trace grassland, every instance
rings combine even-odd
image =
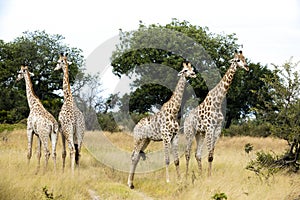
[[[272,138],[254,138],[248,137],[220,138],[217,144],[213,166],[213,177],[206,177],[207,161],[203,162],[204,174],[198,177],[196,163],[194,158],[191,159],[190,168],[190,174],[187,179],[184,178],[185,160],[182,156],[180,165],[182,176],[181,180],[177,180],[175,168],[172,163],[170,169],[171,183],[165,183],[165,170],[161,169],[153,172],[136,174],[134,182],[137,189],[131,190],[127,187],[127,179],[128,173],[107,166],[100,162],[97,155],[91,153],[91,149],[82,148],[81,163],[73,178],[68,167],[63,174],[61,168],[61,144],[59,140],[57,152],[57,173],[54,172],[52,159],[50,158],[47,172],[35,175],[37,163],[35,151],[29,165],[27,165],[27,146],[26,131],[22,129],[9,132],[5,132],[5,139],[2,132],[0,143],[0,199],[77,199],[167,199],[199,199],[207,200],[217,193],[225,193],[229,200],[281,200],[300,199],[300,174],[279,173],[266,180],[262,180],[252,172],[245,169],[249,161],[255,157],[255,152],[260,150],[277,152],[281,152],[287,148],[286,141]],[[125,152],[124,157],[131,154],[132,146],[132,137],[125,133],[104,133],[105,138],[109,140],[112,144]],[[86,134],[86,142],[90,144],[93,140],[95,148],[103,144],[94,139],[96,132]],[[162,143],[153,143],[148,148],[147,153],[161,149]],[[255,148],[249,155],[245,153],[244,148],[245,143],[251,143]],[[124,165],[128,169],[127,163],[129,158],[116,159]]]

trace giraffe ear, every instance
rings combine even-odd
[[[30,72],[29,71],[30,76],[34,76],[34,73]]]
[[[67,61],[68,65],[71,65],[72,63],[73,62]]]

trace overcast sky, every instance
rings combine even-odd
[[[100,45],[111,38],[118,35],[120,28],[127,31],[137,29],[140,19],[146,24],[158,23],[162,25],[170,23],[172,18],[189,21],[192,25],[207,26],[213,33],[223,33],[227,34],[236,33],[239,40],[238,43],[243,45],[243,54],[253,62],[259,62],[263,64],[267,64],[274,63],[279,65],[283,63],[293,56],[295,61],[300,61],[300,1],[296,0],[208,0],[174,0],[170,1],[158,0],[145,1],[137,0],[108,0],[104,1],[98,0],[73,1],[53,0],[49,1],[37,0],[0,0],[0,39],[8,42],[19,36],[25,31],[44,30],[48,33],[53,34],[61,34],[66,38],[65,42],[72,47],[81,48],[85,57],[87,57]]]
[[[219,33],[236,33],[240,44],[243,44],[243,49],[244,53],[252,62],[273,63],[280,64],[293,56],[298,60],[300,59],[300,3],[296,0],[250,0],[246,1],[240,0],[197,0],[193,1],[189,0],[180,0],[165,1],[161,0],[141,1],[136,0],[78,1],[74,0],[70,1],[56,0],[47,1],[35,0],[0,0],[0,39],[8,42],[19,36],[25,31],[44,30],[48,33],[53,34],[60,34],[66,37],[66,43],[71,46],[81,48],[86,57],[99,45],[110,38],[117,35],[119,28],[126,30],[133,30],[137,28],[140,20],[147,24],[158,23],[163,25],[170,22],[172,18],[189,21],[192,25],[207,26],[212,32]]]

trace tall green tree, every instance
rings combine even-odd
[[[263,104],[257,105],[254,109],[257,114],[257,120],[270,123],[272,134],[287,141],[290,146],[290,149],[286,155],[282,158],[285,164],[291,163],[295,165],[298,170],[300,165],[297,161],[299,160],[300,146],[300,79],[298,70],[300,62],[295,63],[291,60],[280,66],[274,64],[274,69],[271,74],[265,74],[261,79],[265,83],[264,87],[257,91],[258,97],[265,100]],[[268,92],[271,101],[265,99],[266,92]]]
[[[111,58],[113,69],[113,73],[118,76],[127,75],[135,78],[132,87],[136,89],[130,94],[129,107],[129,112],[147,113],[154,107],[158,108],[173,95],[171,90],[177,82],[174,77],[172,70],[181,71],[181,63],[186,60],[191,62],[198,72],[197,78],[189,80],[189,84],[192,86],[193,90],[187,90],[184,95],[184,99],[183,103],[190,100],[186,97],[191,96],[198,99],[197,104],[201,102],[205,97],[209,90],[213,88],[219,81],[230,65],[228,61],[232,58],[234,51],[240,47],[235,34],[217,34],[211,33],[207,27],[202,27],[193,25],[186,21],[180,21],[174,18],[171,23],[164,25],[154,24],[147,26],[140,22],[138,30],[130,32],[124,32],[120,29],[120,43]],[[250,90],[256,90],[264,84],[259,78],[264,73],[268,73],[268,69],[257,64],[250,63],[250,73],[238,72],[235,77],[227,96],[226,127],[230,125],[233,120],[237,120],[244,116],[248,115],[252,106],[258,103],[253,93],[249,93]],[[166,83],[173,83],[170,85],[164,85],[160,84],[162,80]],[[162,65],[171,68],[167,70]]]
[[[84,61],[82,52],[79,48],[70,47],[63,43],[64,37],[57,34],[52,35],[48,34],[44,31],[35,31],[33,32],[25,32],[11,42],[5,42],[0,39],[0,85],[1,89],[0,106],[0,122],[14,123],[28,116],[29,110],[27,104],[24,81],[16,82],[17,72],[20,68],[21,65],[28,65],[30,71],[34,73],[32,80],[35,93],[40,98],[46,109],[47,109],[56,117],[62,104],[62,100],[59,91],[62,87],[62,73],[53,71],[59,58],[60,52],[68,52],[70,58],[73,63],[70,67],[70,82],[72,86],[75,82],[76,75],[80,75],[83,77],[83,71]]]

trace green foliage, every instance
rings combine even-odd
[[[135,124],[139,122],[141,119],[146,117],[149,116],[149,113],[140,114],[138,113],[131,113],[130,117],[131,115],[131,118]]]
[[[22,129],[26,129],[26,123],[19,122],[21,123],[13,124],[0,124],[0,133],[5,132],[10,132],[16,130]]]
[[[136,89],[131,95],[131,97],[129,103],[129,112],[132,113],[132,112],[143,113],[146,111],[151,111],[152,107],[154,106],[161,105],[165,102],[171,97],[172,93],[169,89],[163,86],[156,84],[146,84],[148,85],[143,85],[139,88]],[[147,94],[146,96],[144,95]]]
[[[44,188],[43,186],[43,191],[46,199],[54,199],[54,196],[52,192],[50,194],[46,185]]]
[[[286,140],[291,141],[299,134],[300,126],[300,103],[299,99],[300,91],[300,84],[299,75],[297,69],[299,63],[293,63],[290,61],[280,66],[274,65],[274,69],[272,74],[266,74],[260,79],[265,82],[266,89],[258,91],[258,97],[263,99],[265,95],[265,90],[269,93],[272,100],[270,101],[263,101],[263,108],[258,104],[254,109],[257,114],[258,119],[262,121],[267,121],[273,124],[272,128],[272,132],[277,136]]]
[[[289,163],[292,162],[298,169],[299,165],[297,163],[299,159],[300,149],[299,151],[300,141],[300,132],[299,134],[300,126],[300,101],[299,97],[300,93],[300,80],[299,74],[297,70],[300,62],[294,63],[290,60],[281,66],[274,65],[274,69],[272,74],[266,74],[260,79],[265,82],[264,88],[258,91],[258,98],[264,99],[267,92],[272,101],[267,100],[263,101],[262,106],[258,105],[253,109],[257,114],[258,120],[268,122],[272,124],[271,129],[272,134],[280,138],[287,140],[290,146],[289,155],[282,158],[285,163]]]
[[[252,108],[258,105],[264,105],[264,101],[265,102],[270,102],[271,100],[269,93],[266,90],[264,85],[267,84],[260,78],[267,75],[269,75],[273,72],[265,66],[261,66],[258,62],[257,64],[249,63],[249,67],[250,71],[246,72],[242,70],[238,70],[235,75],[233,82],[231,85],[226,98],[227,102],[227,109],[225,121],[225,128],[229,128],[233,121],[237,121],[241,119],[246,119],[250,115],[256,116],[257,113],[253,112]],[[248,92],[251,91],[259,91],[264,93],[263,98],[259,98],[257,92]],[[264,106],[260,107],[264,110]],[[246,57],[246,51],[245,54]]]
[[[247,154],[249,154],[253,149],[253,145],[251,143],[247,143],[246,145],[245,143],[244,149]]]
[[[53,192],[49,192],[49,190],[47,186],[45,186],[42,188],[43,192],[43,199],[47,200],[56,199],[61,199],[62,197],[62,195],[56,196],[54,196]]]
[[[278,172],[281,166],[278,163],[278,159],[279,157],[274,154],[274,155],[269,154],[271,153],[266,153],[262,151],[256,153],[256,159],[251,161],[250,162],[246,167],[246,169],[254,172],[260,179],[269,180],[269,178],[273,176],[274,174]]]
[[[228,128],[223,130],[223,134],[226,136],[239,136],[243,135],[243,136],[262,137],[266,137],[271,135],[272,134],[271,129],[272,129],[272,125],[270,123],[266,122],[262,123],[256,120],[251,120],[249,121],[237,124],[233,124]]]
[[[227,197],[225,193],[216,193],[213,197],[212,195],[212,199],[217,200],[223,200],[227,199]]]
[[[47,109],[56,117],[62,104],[61,98],[56,91],[62,88],[62,72],[53,72],[60,52],[68,52],[70,59],[73,63],[70,69],[70,83],[73,85],[75,81],[75,77],[81,73],[84,62],[81,49],[71,48],[63,44],[64,37],[58,34],[54,35],[47,34],[45,31],[35,31],[33,32],[24,32],[22,36],[18,37],[13,42],[6,42],[0,40],[0,86],[1,90],[0,105],[0,123],[14,123],[27,117],[29,113],[29,109],[27,104],[24,81],[16,82],[17,72],[20,68],[21,65],[28,65],[30,71],[35,75],[31,77],[35,93],[42,101]]]
[[[116,122],[114,118],[112,113],[110,112],[108,113],[98,113],[97,118],[98,116],[98,121],[101,128],[101,130],[106,131],[115,132],[120,131],[120,130],[117,123]]]
[[[135,90],[129,94],[125,94],[126,98],[130,98],[128,109],[130,113],[135,112],[144,113],[151,112],[153,108],[159,108],[162,104],[168,100],[177,81],[174,77],[174,70],[178,71],[182,68],[181,63],[185,60],[190,61],[199,72],[197,78],[188,80],[194,92],[190,93],[186,92],[183,99],[183,106],[190,96],[197,97],[198,103],[203,100],[210,89],[217,84],[221,77],[230,65],[228,61],[232,58],[234,50],[239,48],[235,34],[217,34],[211,33],[207,27],[202,27],[193,25],[186,21],[181,21],[174,19],[167,25],[152,24],[146,27],[141,21],[138,30],[130,32],[124,32],[120,29],[120,45],[118,45],[111,58],[113,69],[113,73],[118,76],[126,75],[137,78],[132,85]],[[242,71],[237,72],[227,97],[226,127],[229,127],[232,121],[244,117],[251,112],[250,108],[259,103],[255,93],[249,93],[250,90],[257,91],[265,83],[258,78],[264,73],[269,73],[268,69],[257,64],[250,63],[250,72],[246,73]],[[173,85],[161,85],[162,80]],[[168,66],[168,70],[159,66]]]
[[[130,114],[127,112],[117,111],[119,112],[112,112],[102,113],[100,112],[97,114],[98,120],[101,130],[106,131],[114,132],[125,131],[132,131],[136,123],[148,115],[147,113],[143,114],[135,113],[135,112]]]

